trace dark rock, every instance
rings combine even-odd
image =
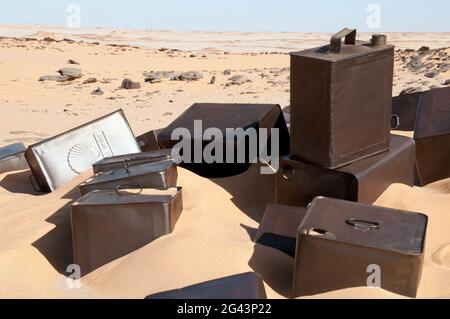
[[[66,62],[69,64],[79,65],[80,63],[77,62],[77,61],[70,59]]]
[[[182,73],[176,78],[173,80],[186,81],[197,81],[203,78],[203,74],[201,72],[195,71],[188,71],[190,72],[186,72]]]
[[[168,79],[173,79],[178,77],[179,76],[176,72],[170,71],[159,71],[153,72],[155,71],[152,71],[148,72],[144,72],[143,74],[145,78],[145,82],[150,83],[159,83],[163,81],[161,80]]]
[[[236,75],[228,79],[229,83],[227,84],[232,85],[241,85],[252,81],[245,76],[243,75]]]
[[[418,71],[422,68],[424,67],[423,63],[421,62],[420,57],[416,56],[412,56],[410,59],[410,62],[406,65],[413,71]]]
[[[418,87],[408,87],[401,91],[399,95],[404,95],[420,92],[424,91],[421,89],[423,88]]]
[[[57,75],[44,75],[46,76],[41,76],[39,79],[39,81],[49,81],[64,82],[69,81],[69,78],[67,76]]]
[[[97,79],[92,77],[90,78],[89,78],[83,81],[82,84],[87,84],[96,83],[97,81]]]
[[[430,71],[425,74],[423,75],[428,78],[433,78],[437,76],[438,74],[439,76],[439,72],[435,71]]]
[[[56,40],[50,37],[46,37],[42,40],[45,42],[56,42]]]
[[[135,82],[129,79],[124,79],[121,86],[122,89],[128,89],[126,90],[133,89],[140,89],[141,87],[140,83],[139,82]]]
[[[450,79],[448,79],[444,81],[443,84],[444,85],[450,85]]]
[[[430,51],[430,48],[427,46],[422,46],[422,47],[418,49],[418,52],[421,54],[425,53]]]
[[[439,65],[439,69],[442,71],[440,72],[448,72],[446,71],[450,70],[450,63],[442,63]]]
[[[209,84],[213,85],[214,83],[215,85],[216,78],[217,77],[213,76],[210,81]]]
[[[70,81],[83,77],[81,76],[83,75],[81,69],[73,68],[63,68],[57,71],[61,76],[65,76],[69,78]]]
[[[104,94],[103,90],[99,87],[97,88],[90,93],[93,95],[97,95],[99,96]]]
[[[224,70],[222,74],[225,75],[231,75],[232,71],[230,70]]]

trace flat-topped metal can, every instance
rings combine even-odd
[[[71,219],[74,263],[79,265],[83,275],[148,244],[159,237],[169,234],[173,231],[183,209],[182,188],[170,188],[161,190],[126,186],[117,186],[115,190],[96,190],[89,193],[74,202],[71,206]]]
[[[144,152],[116,156],[110,157],[105,158],[93,164],[93,170],[95,174],[123,168],[133,166],[151,163],[158,162],[171,159],[171,149],[163,149],[165,150],[160,150]]]
[[[374,203],[383,192],[393,183],[401,183],[413,187],[414,179],[414,168],[415,146],[414,140],[403,136],[391,135],[390,151],[369,157],[336,169],[327,169],[301,162],[293,156],[288,156],[281,159],[277,177],[277,203],[280,204],[306,207],[316,196],[324,196],[370,204]]]
[[[172,160],[165,160],[163,161],[133,166],[132,166],[96,174],[78,186],[79,191],[82,196],[94,190],[113,189],[119,185],[136,185],[147,188],[161,188],[176,187],[178,175],[177,172],[177,167]]]
[[[392,129],[402,131],[414,131],[414,139],[416,143],[416,159],[415,184],[419,186],[424,186],[433,182],[450,177],[450,87],[444,87],[407,95],[398,96],[393,98],[392,123]]]
[[[263,281],[261,279],[255,272],[250,272],[213,280],[198,284],[183,288],[155,294],[146,297],[146,299],[176,299],[189,300],[204,299],[215,300],[219,299],[224,300],[250,300],[267,299],[267,297]]]
[[[25,158],[25,154],[26,148],[23,143],[16,143],[6,146],[0,147],[0,174],[2,173],[21,170],[28,169],[29,167]]]
[[[294,271],[293,297],[312,295],[353,287],[378,287],[402,295],[410,297],[416,297],[423,266],[426,232],[428,219],[426,215],[418,213],[410,212],[334,199],[318,197],[312,203],[303,221],[298,230]]]
[[[344,29],[332,37],[329,45],[291,53],[291,153],[304,162],[325,168],[337,168],[359,160],[388,150],[391,119],[392,93],[394,57],[394,46],[386,44],[386,38],[380,35],[374,35],[371,42],[356,41],[356,30]],[[341,44],[341,38],[345,38],[345,43]]]
[[[90,169],[94,163],[103,158],[118,155],[141,152],[136,140],[122,109],[112,113],[73,129],[30,146],[26,151],[25,155],[38,185],[42,192],[50,192],[62,186],[76,177],[80,174]]]

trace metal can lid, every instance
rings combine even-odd
[[[374,34],[373,36],[372,34],[371,45],[374,46],[385,46],[387,43],[387,36],[383,34]]]

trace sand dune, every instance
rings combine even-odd
[[[72,290],[65,287],[65,267],[72,262],[71,251],[71,238],[68,203],[77,196],[75,186],[91,174],[87,173],[65,187],[51,194],[40,196],[34,194],[28,182],[29,171],[0,175],[0,280],[2,284],[0,297],[16,297],[39,298],[50,297],[73,298],[141,298],[156,292],[182,287],[204,281],[251,270],[257,271],[265,281],[270,298],[284,298],[289,296],[293,261],[290,257],[273,249],[253,244],[252,240],[266,204],[272,200],[270,194],[273,189],[273,178],[256,174],[254,169],[239,177],[208,181],[180,168],[179,184],[184,187],[184,210],[174,233],[158,240],[93,272],[82,279],[82,288]],[[450,272],[449,253],[450,241],[448,208],[450,204],[450,195],[431,189],[412,188],[397,184],[391,186],[377,201],[378,205],[422,212],[428,215],[430,221],[427,238],[424,271],[418,294],[420,298],[450,297]],[[319,298],[400,298],[402,297],[379,289],[365,288],[354,288],[313,296]],[[450,180],[445,180],[433,185],[437,187],[448,187]],[[254,185],[244,183],[252,178],[261,191],[256,193]]]

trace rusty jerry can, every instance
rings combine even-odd
[[[148,244],[159,237],[172,233],[183,209],[182,194],[182,188],[170,188],[163,190],[140,188],[141,189],[130,188],[124,187],[117,187],[113,190],[96,190],[89,193],[74,202],[71,206],[71,219],[74,263],[80,266],[82,275],[89,273],[101,266],[125,255]]]
[[[356,41],[356,30],[344,29],[332,37],[329,45],[291,53],[291,153],[304,162],[327,168],[337,168],[353,162],[389,150],[394,56],[394,46],[387,44],[385,35],[373,35],[371,42]],[[345,43],[341,45],[341,39],[345,37]]]
[[[298,228],[293,285],[293,297],[313,295],[330,291],[354,287],[378,287],[402,295],[415,298],[421,277],[424,258],[425,239],[428,219],[426,215],[328,198],[318,197],[312,203],[302,223]]]
[[[434,89],[423,92],[399,96],[393,98],[392,122],[392,129],[403,131],[414,131],[414,139],[416,143],[415,172],[415,183],[419,186],[424,186],[433,182],[450,177],[450,87]]]

